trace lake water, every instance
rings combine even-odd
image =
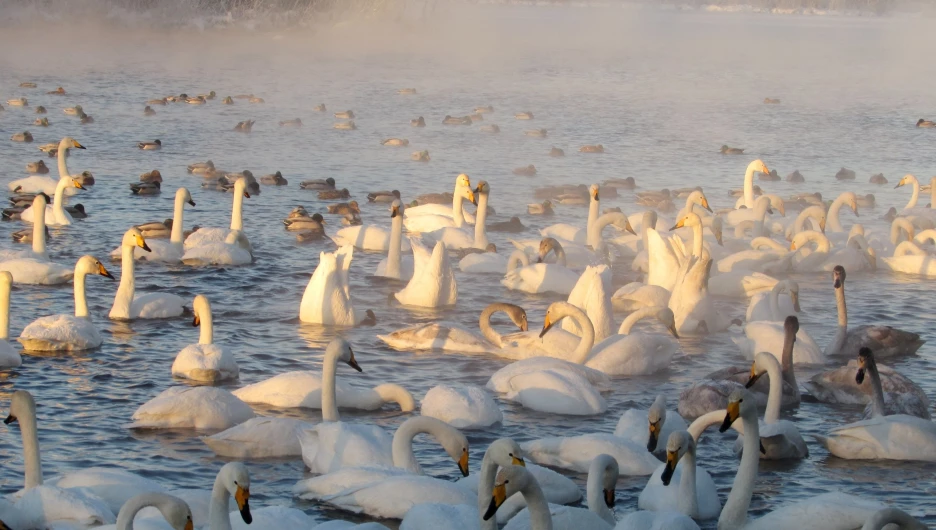
[[[473,328],[482,307],[502,300],[525,306],[534,329],[553,298],[507,292],[495,277],[459,275],[458,307],[428,313],[388,305],[387,297],[401,286],[369,277],[382,256],[356,251],[350,273],[356,308],[373,308],[378,325],[338,331],[298,323],[298,304],[321,251],[333,250],[331,243],[299,244],[280,222],[296,204],[323,213],[326,204],[296,186],[301,179],[333,177],[363,205],[367,191],[398,188],[406,199],[428,191],[449,191],[458,172],[489,181],[497,221],[520,215],[531,239],[545,225],[564,221],[584,225],[586,209],[561,205],[551,220],[526,215],[534,187],[633,176],[643,189],[702,185],[715,209],[734,205],[727,189],[740,187],[746,164],[758,157],[783,176],[799,168],[807,184],[760,183],[779,195],[818,190],[829,200],[845,190],[876,194],[878,207],[842,215],[846,227],[858,220],[870,229],[887,229],[880,217],[890,206],[903,207],[910,191],[867,184],[870,174],[881,172],[894,184],[906,172],[929,181],[936,132],[912,126],[921,117],[933,119],[934,35],[926,20],[861,17],[790,17],[672,12],[615,7],[441,6],[431,18],[280,29],[240,24],[201,30],[202,19],[117,12],[81,12],[86,4],[50,4],[67,12],[17,10],[0,35],[0,101],[23,95],[49,109],[50,128],[32,127],[32,109],[9,108],[0,115],[0,139],[28,129],[36,136],[36,144],[5,143],[0,153],[2,183],[24,176],[23,165],[41,157],[35,146],[71,135],[89,148],[69,157],[71,170],[92,170],[98,184],[70,201],[85,204],[91,217],[51,233],[50,254],[57,263],[72,263],[83,253],[105,258],[131,224],[170,218],[175,187],[188,186],[198,207],[186,210],[186,225],[228,226],[232,196],[201,189],[202,179],[186,174],[185,165],[207,159],[228,170],[251,169],[257,176],[280,170],[291,183],[245,200],[244,227],[255,248],[255,264],[226,270],[137,265],[137,289],[209,296],[215,313],[215,340],[236,353],[241,381],[224,386],[231,389],[291,370],[319,368],[324,345],[339,332],[351,341],[364,374],[339,369],[339,377],[361,385],[400,382],[420,398],[436,383],[461,382],[482,385],[505,361],[492,357],[396,352],[375,337],[423,320],[448,320]],[[169,367],[179,349],[198,340],[189,318],[121,323],[106,319],[117,283],[91,277],[88,287],[92,316],[106,339],[100,350],[74,355],[24,358],[23,367],[1,375],[2,409],[14,389],[28,389],[37,397],[45,475],[96,465],[130,469],[174,488],[209,488],[222,462],[191,432],[137,433],[124,428],[136,408],[172,385]],[[793,464],[762,463],[752,506],[752,516],[825,491],[839,490],[887,501],[936,525],[934,464],[846,461],[832,457],[809,437],[861,417],[858,409],[805,403],[792,415],[809,444],[810,458]],[[474,467],[490,441],[507,435],[519,441],[546,436],[612,431],[623,409],[649,406],[657,393],[668,394],[673,409],[680,390],[716,368],[745,363],[727,332],[700,339],[684,339],[671,369],[656,376],[617,380],[605,415],[586,418],[552,416],[503,403],[504,425],[468,433]],[[926,281],[883,273],[849,275],[850,321],[890,324],[920,333],[929,343],[916,355],[891,364],[935,396],[932,349],[933,294]],[[251,462],[253,506],[297,506],[320,520],[349,516],[291,496],[291,487],[306,472],[300,461]],[[799,275],[804,326],[822,347],[831,339],[837,322],[830,276],[823,274]],[[13,293],[11,331],[14,337],[36,316],[73,311],[71,286],[47,288],[22,287]],[[707,434],[699,449],[699,462],[712,474],[724,500],[737,468],[730,435]],[[157,107],[154,117],[141,117],[147,98],[211,91],[222,96],[253,92],[267,103]],[[23,486],[23,463],[18,427],[0,437],[0,491],[10,494]],[[464,115],[480,104],[496,107],[483,123],[500,125],[500,135],[441,125],[443,115]],[[419,439],[416,454],[429,474],[454,480],[458,471],[436,444]],[[152,168],[165,176],[161,197],[131,197],[127,185]],[[617,513],[633,511],[646,477],[623,477],[618,488]],[[409,416],[386,410],[345,416],[394,428]],[[331,111],[354,109],[357,131],[333,131]],[[362,205],[364,222],[388,225],[386,206]],[[601,201],[630,213],[641,211],[630,192]],[[96,122],[83,126],[60,109],[80,103]],[[626,262],[615,264],[615,288],[637,278]],[[319,411],[263,410],[264,414],[320,419]],[[393,135],[411,140],[408,149],[383,148],[379,141]],[[20,222],[0,223],[0,246],[11,246],[7,233],[24,228]],[[857,171],[857,180],[843,184],[832,177],[842,165]],[[717,153],[722,143],[746,148],[746,156],[726,157]],[[533,163],[539,171],[535,178],[513,176],[510,169]],[[579,145],[602,142],[605,155],[579,155]],[[409,161],[409,152],[425,148],[432,154],[428,164]],[[139,151],[136,141],[162,139],[161,151]],[[234,133],[235,122],[256,119],[252,134]],[[746,302],[725,301],[725,311],[743,317]],[[515,121],[512,114],[526,109],[535,113],[534,122]],[[502,252],[510,248],[506,235],[488,234]],[[277,122],[299,116],[301,129],[279,128]],[[548,128],[547,139],[527,137],[523,129]],[[409,120],[422,114],[429,126],[411,129]],[[566,149],[566,158],[549,158],[552,145]],[[37,91],[16,88],[26,80],[40,83]],[[417,87],[418,95],[396,95],[402,87]],[[61,84],[68,96],[44,95]],[[782,105],[762,105],[767,96],[782,99]],[[326,115],[311,111],[320,102],[329,106]]]

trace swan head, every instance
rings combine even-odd
[[[106,269],[98,259],[90,255],[85,255],[80,258],[76,264],[75,275],[84,274],[100,275],[111,279],[115,279],[113,275],[109,272]]]
[[[176,193],[176,198],[181,200],[185,202],[194,207],[196,204],[192,198],[188,189],[184,187],[180,187]],[[160,173],[156,170],[153,171],[157,175]]]
[[[401,217],[405,211],[405,207],[401,200],[395,199],[391,204],[389,210],[391,213],[391,218]]]
[[[162,494],[158,494],[161,498],[154,505],[160,512],[174,530],[193,530],[194,526],[190,508],[186,502],[179,498],[174,496]]]
[[[193,322],[193,327],[200,326],[202,315],[210,315],[211,309],[209,300],[203,295],[197,295],[193,302],[193,311],[194,315]]]
[[[666,419],[666,407],[665,398],[661,393],[655,400],[648,411],[649,437],[647,446],[647,450],[651,452],[655,451],[658,443],[659,436]]]
[[[150,252],[151,250],[144,238],[141,231],[138,228],[134,227],[125,232],[121,245],[124,247],[137,247],[141,248],[145,251]]]
[[[669,486],[671,480],[679,460],[687,453],[694,451],[694,440],[688,432],[684,431],[674,431],[670,435],[667,441],[666,450],[666,463],[661,478],[664,485]]]
[[[593,481],[592,477],[600,477],[604,503],[608,508],[613,510],[615,503],[615,489],[620,475],[619,464],[615,458],[607,454],[599,454],[593,458],[588,471],[589,482]]]
[[[476,187],[474,191],[476,193],[480,196],[481,195],[488,195],[490,191],[490,187],[487,181],[479,180]]]
[[[918,180],[916,178],[913,174],[907,174],[899,181],[895,187],[895,189],[912,183]]]
[[[245,465],[239,462],[231,462],[222,467],[217,479],[223,486],[234,498],[241,516],[245,523],[250,524],[252,521],[252,516],[249,509],[250,485],[250,478],[249,473]]]
[[[237,179],[234,185],[234,193],[238,194],[242,193],[245,198],[250,198],[250,195],[246,188],[247,188],[247,180],[244,176]]]
[[[85,147],[72,137],[65,137],[60,141],[59,146],[59,150],[65,150],[73,148],[80,149],[86,149]]]
[[[797,282],[793,280],[788,279],[783,282],[782,289],[786,291],[790,296],[791,300],[793,304],[794,311],[798,313],[800,312],[799,295],[799,286]]]
[[[599,201],[599,185],[597,184],[592,184],[589,188],[589,194],[592,199],[596,201]]]
[[[776,358],[771,353],[765,352],[760,352],[755,355],[751,368],[749,379],[745,384],[745,388],[751,388],[764,373],[767,373],[768,366],[771,364],[778,364]],[[798,328],[798,321],[797,323],[797,330]]]
[[[485,453],[485,456],[489,458],[496,464],[501,467],[505,467],[513,465],[525,467],[525,461],[523,460],[522,451],[518,443],[510,438],[501,438],[491,443]]]
[[[843,266],[840,265],[836,265],[833,270],[833,285],[835,289],[839,289],[844,287],[846,276],[846,272]]]
[[[539,336],[541,338],[556,324],[564,318],[578,314],[581,314],[587,321],[587,315],[579,308],[567,302],[559,301],[553,303],[548,307],[544,321],[544,325]]]
[[[783,199],[779,196],[775,194],[766,194],[761,197],[766,197],[769,202],[769,209],[775,209],[779,211],[781,215],[785,217],[785,205]]]
[[[858,216],[858,208],[857,195],[853,192],[847,191],[849,192],[844,192],[840,195],[840,199],[850,208],[852,209],[856,216]]]
[[[711,213],[713,213],[711,209],[707,199],[702,190],[695,190],[689,195],[688,200],[691,204],[697,204],[705,209]]]
[[[555,239],[550,237],[542,239],[540,243],[537,262],[542,263],[550,251],[556,252],[557,254],[562,251],[562,245]]]
[[[750,163],[747,169],[748,172],[760,172],[765,174],[769,174],[770,170],[762,160],[758,159]],[[723,149],[727,147],[728,146],[723,146]]]
[[[522,331],[528,331],[528,322],[525,310],[519,306],[511,304],[503,304],[503,310],[514,324]]]
[[[689,212],[674,225],[670,230],[674,230],[685,227],[700,226],[702,223],[701,218],[696,213]]]
[[[673,311],[666,307],[661,307],[656,312],[654,316],[661,322],[674,337],[678,339],[679,336],[675,322],[675,316]]]
[[[723,237],[723,228],[724,224],[721,216],[713,216],[710,228],[719,246],[724,246]]]
[[[740,417],[748,418],[752,416],[756,418],[757,412],[755,399],[747,390],[741,389],[737,389],[730,394],[729,398],[725,418],[718,432],[726,432],[736,420]]]
[[[467,198],[472,204],[477,204],[477,200],[471,187],[470,179],[467,174],[461,173],[456,180],[456,191],[461,194],[463,198]]]
[[[535,478],[533,478],[531,473],[524,467],[516,466],[507,466],[500,469],[495,478],[495,483],[490,503],[487,510],[483,516],[484,521],[490,520],[495,514],[498,508],[511,496],[527,487],[531,481],[535,482]]]
[[[30,392],[23,390],[17,390],[12,395],[10,403],[10,410],[8,415],[3,422],[8,425],[15,422],[21,417],[26,418],[35,416],[36,405],[33,397]]]
[[[344,362],[359,372],[363,372],[362,368],[360,367],[355,359],[353,351],[349,343],[345,339],[337,338],[330,342],[326,348],[326,357],[331,356],[340,361]]]
[[[858,357],[858,369],[855,380],[857,384],[861,385],[865,378],[865,372],[873,367],[876,367],[876,365],[873,353],[871,349],[867,347],[862,347],[859,352]]]

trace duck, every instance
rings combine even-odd
[[[248,103],[257,104],[261,104],[265,103],[265,102],[264,98],[254,96],[249,98],[248,99]]]
[[[341,111],[334,113],[334,117],[338,119],[352,119],[356,117],[353,111],[352,110],[348,110],[346,111]]]
[[[167,98],[159,98],[155,99],[151,99],[146,101],[147,106],[148,105],[160,105],[164,106],[167,105]]]
[[[38,160],[40,161],[28,163],[26,166],[27,173],[40,175],[49,174],[49,169],[43,160]]]
[[[215,170],[215,165],[210,159],[205,162],[198,162],[188,165],[187,168],[188,173],[199,175],[203,175],[213,173]]]
[[[134,250],[138,247],[147,252],[151,251],[141,233],[137,228],[133,227],[126,231],[122,240],[122,270],[120,283],[108,318],[119,320],[152,319],[170,318],[180,316],[183,312],[183,299],[176,295],[168,293],[157,293],[137,294],[135,290],[135,265]]]
[[[936,127],[936,122],[935,122],[921,118],[920,118],[916,124],[916,127],[921,128],[932,128]]]
[[[223,241],[219,242],[215,241],[185,249],[184,253],[181,258],[182,263],[191,266],[228,265],[233,266],[246,265],[252,263],[254,259],[250,243],[246,235],[240,230],[230,230]],[[202,231],[198,230],[195,234]]]
[[[506,221],[490,223],[486,223],[485,227],[486,231],[499,232],[518,233],[526,231],[527,227],[523,225],[519,217],[515,216]]]
[[[352,326],[375,322],[376,318],[371,310],[359,311],[354,309],[350,296],[347,274],[353,255],[353,246],[346,245],[333,252],[321,252],[319,263],[312,275],[302,297],[298,318],[303,322],[331,326]]]
[[[497,134],[501,132],[501,130],[499,126],[495,124],[491,124],[487,125],[483,125],[478,129],[482,132],[493,134]]]
[[[153,141],[146,141],[138,142],[137,147],[142,150],[156,150],[161,149],[162,145],[161,140],[157,139]]]
[[[793,172],[786,176],[785,181],[792,183],[805,183],[805,179],[798,169],[793,171]]]
[[[77,116],[83,113],[83,109],[81,105],[75,105],[77,106],[65,108],[63,111],[65,113],[63,114]]]
[[[149,183],[157,182],[159,183],[164,182],[160,171],[156,169],[149,171],[141,174],[139,178],[140,182]]]
[[[882,173],[878,173],[871,176],[868,182],[872,184],[883,185],[888,184],[888,180],[884,176]]]
[[[173,362],[170,373],[175,377],[197,381],[217,382],[237,379],[239,374],[238,366],[234,357],[228,349],[213,343],[213,315],[210,303],[206,296],[200,294],[195,297],[192,308],[194,313],[193,326],[200,326],[200,334],[198,343],[189,345],[182,349]]]
[[[605,180],[602,185],[610,188],[625,189],[634,190],[637,186],[634,177],[627,177],[625,178],[613,178]]]
[[[579,152],[586,153],[604,153],[604,148],[602,144],[595,145],[587,145],[580,147]]]
[[[43,105],[42,107],[41,105],[36,107],[35,112],[37,114],[47,114],[47,110]]]
[[[20,88],[37,88],[37,83],[33,82],[21,82],[19,85]]]
[[[544,138],[548,136],[548,131],[544,127],[539,129],[527,130],[523,132],[527,136]]]
[[[526,111],[522,111],[524,112],[519,112],[514,115],[515,119],[520,120],[532,120],[534,117],[532,112]]]
[[[44,127],[48,127],[50,124],[48,118],[42,117],[44,118],[38,118],[34,120],[33,125],[38,126]]]
[[[719,152],[724,155],[744,155],[744,150],[737,147],[729,147],[726,145],[722,145]],[[771,173],[768,171],[764,171],[761,173]]]
[[[250,407],[227,390],[218,387],[206,386],[175,386],[165,390],[139,407],[132,415],[132,421],[127,427],[131,429],[190,429],[217,432],[225,430],[253,418],[255,414]]]
[[[234,126],[233,130],[237,132],[243,132],[248,133],[252,131],[252,127],[256,121],[252,120],[247,120],[245,121],[240,121]]]
[[[93,117],[82,112],[82,113],[78,115],[81,124],[87,124],[94,123],[94,120],[95,121]]]
[[[525,167],[516,168],[511,172],[515,175],[522,176],[535,176],[537,172],[535,165],[531,164]]]
[[[456,117],[447,115],[443,118],[442,123],[448,125],[472,125],[472,120],[470,116]]]
[[[778,99],[766,97],[763,102],[765,104],[780,104],[782,100]]]
[[[27,351],[79,351],[93,349],[101,345],[103,339],[90,319],[85,292],[86,275],[98,275],[114,279],[98,259],[86,254],[77,261],[73,276],[74,286],[75,310],[74,315],[61,314],[42,317],[35,320],[24,328],[18,340]]]
[[[324,232],[324,226],[326,223],[322,215],[317,213],[310,216],[307,214],[300,216],[291,216],[283,221],[283,222],[287,231],[299,231],[303,232],[307,231],[320,232]]]
[[[492,113],[494,112],[494,107],[490,105],[486,105],[488,106],[479,106],[474,108],[473,110],[474,112],[479,114]]]
[[[456,304],[458,296],[457,282],[443,241],[437,241],[430,255],[427,249],[420,244],[413,242],[414,261],[415,266],[413,276],[402,290],[393,294],[394,298],[404,306],[412,306],[432,308],[452,306]]]
[[[246,245],[245,249],[252,250],[249,241],[243,233],[243,198],[251,198],[246,189],[247,185],[246,179],[240,177],[234,184],[233,204],[230,225],[229,229],[212,227],[200,229],[185,238],[183,248],[186,252],[196,247],[225,241],[230,232],[239,232],[237,239]]]
[[[770,173],[764,174],[765,173],[760,174],[759,179],[760,180],[771,182],[774,182],[782,180],[778,173],[776,169],[772,169]]]
[[[402,198],[399,190],[392,190],[390,191],[377,191],[368,193],[367,196],[368,202],[379,203],[391,203]]]
[[[28,100],[24,97],[19,98],[7,99],[7,104],[11,106],[17,106],[24,107],[28,106]]]
[[[361,213],[360,208],[357,201],[351,201],[347,203],[339,203],[331,205],[328,205],[327,209],[328,213],[342,215],[356,215]]]
[[[156,112],[151,106],[147,105],[146,105],[143,111],[144,116],[152,116],[156,114]]]
[[[560,148],[554,147],[552,147],[549,152],[549,156],[556,158],[565,156],[564,150]]]
[[[416,161],[423,162],[427,162],[431,160],[428,150],[423,150],[421,151],[413,152],[411,155],[411,160]]]
[[[538,262],[531,265],[526,253],[518,249],[508,259],[506,276],[501,280],[501,284],[510,289],[535,294],[550,292],[566,296],[570,294],[580,276],[566,266],[566,256],[561,244],[555,238],[544,238],[540,244]],[[556,254],[556,263],[546,263],[542,260],[551,252]]]
[[[28,143],[34,141],[33,135],[30,132],[26,131],[21,133],[16,133],[11,136],[11,140],[15,142],[24,142]]]
[[[424,127],[427,125],[423,116],[419,116],[418,118],[412,119],[410,121],[410,125],[413,127]]]
[[[203,105],[209,101],[204,96],[197,96],[185,98],[185,102],[191,105]]]
[[[232,97],[231,96],[227,96],[222,99],[222,104],[225,105],[233,105],[234,101]]]
[[[50,91],[47,92],[48,95],[65,95],[66,93],[65,89],[63,87],[59,86],[57,89]]]
[[[856,174],[853,170],[842,167],[835,175],[836,180],[853,180],[856,178]]]
[[[416,350],[427,350],[463,353],[488,353],[503,347],[506,340],[511,340],[511,335],[503,336],[492,327],[491,318],[495,313],[504,312],[513,324],[522,332],[528,332],[527,314],[521,307],[506,303],[491,303],[480,313],[479,324],[481,336],[476,332],[455,324],[435,322],[414,325],[377,337],[392,348],[403,351]]]
[[[345,122],[338,122],[333,125],[333,128],[339,130],[356,130],[357,128],[355,122],[353,120]]]
[[[152,181],[150,182],[141,182],[128,184],[133,195],[156,195],[161,193],[161,181]]]
[[[396,138],[389,138],[382,141],[380,145],[399,147],[408,146],[410,142],[408,139]]]
[[[416,88],[400,88],[402,89],[397,89],[397,94],[402,95],[413,95],[417,94],[417,92]]]
[[[322,190],[318,192],[318,198],[321,200],[325,200],[346,199],[351,197],[349,190],[346,188],[339,190]]]

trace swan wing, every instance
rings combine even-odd
[[[936,425],[931,421],[907,415],[895,415],[878,417],[857,422],[830,430],[829,437],[819,437],[820,442],[828,448],[830,452],[841,458],[856,459],[882,459],[905,460],[936,461]]]
[[[819,528],[831,530],[851,530],[861,527],[872,514],[885,507],[883,503],[838,492],[818,495],[805,500],[781,507],[756,520],[749,520],[744,529],[761,530],[785,528]]]
[[[219,456],[241,459],[296,457],[302,454],[299,436],[304,429],[312,427],[310,423],[290,418],[255,417],[221,432],[200,439]]]
[[[139,494],[150,492],[165,492],[165,488],[157,482],[140,476],[121,469],[116,469],[93,467],[45,480],[45,485],[59,488],[74,489],[79,488],[104,501],[110,511],[116,513],[131,498]]]
[[[135,296],[131,306],[130,313],[132,318],[142,318],[159,319],[176,317],[181,315],[184,310],[184,301],[180,296],[169,293],[146,293]]]
[[[501,393],[507,393],[514,389],[512,382],[516,376],[543,370],[560,370],[574,373],[584,378],[591,384],[601,389],[610,388],[611,381],[608,375],[600,371],[589,368],[582,365],[551,357],[544,357],[540,356],[526,359],[512,363],[502,368],[493,374],[486,385],[488,389]]]
[[[14,504],[15,508],[31,519],[44,521],[45,525],[53,526],[57,523],[66,525],[70,524],[85,527],[114,523],[117,518],[104,501],[89,493],[79,490],[61,488],[48,485],[39,485],[23,492]]]
[[[386,335],[377,335],[380,339],[392,347],[399,350],[432,350],[455,351],[463,353],[486,353],[496,348],[477,334],[461,326],[453,324],[444,324],[430,323],[428,324],[419,324],[398,330]]]
[[[11,273],[14,283],[18,284],[39,285],[56,285],[66,283],[72,280],[74,273],[73,268],[43,260],[31,258],[23,258],[0,262],[0,271],[7,271]]]
[[[584,377],[574,372],[563,370],[543,370],[534,372],[520,374],[512,378],[510,382],[512,389],[504,395],[504,399],[517,402],[529,409],[559,414],[576,415],[591,415],[603,413],[607,408],[607,403],[596,388]]]
[[[294,371],[279,374],[266,380],[243,387],[234,391],[233,395],[247,403],[258,403],[280,408],[295,408],[299,407],[314,408],[321,408],[321,373],[312,371]]]
[[[221,346],[214,344],[189,344],[176,357],[171,368],[171,372],[173,376],[199,381],[214,382],[235,379],[239,376],[239,368],[233,355]]]
[[[348,488],[333,494],[315,497],[308,494],[299,494],[303,498],[316,498],[344,510],[356,513],[365,513],[374,517],[400,519],[415,505],[429,503],[474,506],[478,499],[466,489],[449,482],[425,476],[404,474],[391,476],[365,485]]]
[[[313,426],[298,433],[298,441],[301,446],[301,454],[304,462],[314,474],[331,473],[347,467],[373,466],[392,467],[393,463],[391,451],[392,437],[379,426],[341,422],[328,422]]]
[[[594,346],[585,365],[614,376],[631,375],[650,375],[668,367],[678,348],[678,343],[666,336],[636,332],[629,335],[614,335]]]
[[[593,458],[601,454],[609,454],[618,461],[621,475],[650,475],[659,465],[659,460],[647,451],[645,447],[614,435],[602,433],[596,433],[578,436],[544,438],[523,443],[521,447],[526,457],[539,464],[587,473]]]
[[[137,409],[133,414],[130,428],[154,429],[167,428],[184,428],[200,430],[219,431],[229,428],[255,416],[252,409],[245,403],[226,390],[213,387],[173,387],[164,391]]]
[[[74,351],[88,350],[100,346],[103,340],[100,334],[89,319],[76,317],[72,315],[52,315],[37,319],[24,328],[18,340],[22,343],[25,350],[40,351],[53,351],[57,350]]]

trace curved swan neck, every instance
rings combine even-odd
[[[644,251],[648,249],[648,245],[649,229],[655,229],[657,218],[657,214],[651,210],[646,212],[645,212],[642,218],[641,234],[643,247]]]
[[[925,530],[927,527],[903,511],[895,508],[886,508],[876,512],[862,525],[861,530],[882,530],[886,527],[891,524],[897,525],[900,530]]]
[[[794,234],[801,232],[806,230],[806,222],[811,219],[815,220],[817,223],[821,223],[822,218],[825,214],[824,209],[821,207],[816,205],[804,209],[797,217],[794,223]]]
[[[180,245],[183,243],[184,235],[183,225],[185,200],[184,189],[180,188],[175,197],[174,208],[173,223],[170,236],[170,243]]]
[[[556,256],[556,264],[565,267],[567,264],[566,254],[562,246],[557,244],[552,249]]]
[[[885,416],[884,397],[880,375],[875,361],[873,359],[866,363],[866,367],[872,388],[871,414],[873,417]]]
[[[133,530],[133,521],[138,512],[147,507],[155,507],[162,512],[174,503],[174,499],[168,495],[156,492],[150,492],[134,496],[125,502],[118,512],[116,524],[116,530]]]
[[[521,250],[515,250],[509,257],[506,270],[508,273],[512,271],[521,266],[526,266],[530,265],[529,258],[526,253]]]
[[[912,193],[911,197],[909,201],[905,207],[905,209],[910,209],[916,207],[919,198],[920,190],[920,185],[918,179],[911,175],[908,175],[910,181],[912,185]]]
[[[70,176],[69,172],[66,165],[66,158],[68,154],[68,147],[66,147],[67,143],[64,138],[60,143],[57,152],[57,162],[60,179],[66,176]],[[56,198],[56,202],[59,200]]]
[[[628,218],[621,212],[611,212],[602,215],[589,224],[586,234],[587,238],[587,242],[595,251],[599,248],[602,242],[602,232],[605,227],[615,222],[626,223]]]
[[[743,451],[737,474],[718,521],[718,530],[733,530],[741,528],[747,520],[747,515],[758,472],[760,456],[760,441],[758,420],[756,414],[742,415],[741,419],[744,430]]]
[[[242,214],[244,195],[245,191],[243,181],[239,179],[234,188],[234,193],[232,215],[230,229],[239,231],[243,231],[243,219]]]
[[[908,220],[904,218],[897,218],[891,223],[890,238],[892,244],[897,245],[901,239],[900,237],[902,233],[906,235],[907,240],[914,240],[914,229],[912,223]]]
[[[392,278],[397,279],[401,279],[402,240],[403,220],[403,216],[401,212],[392,218],[390,240],[389,245],[386,272],[386,276]]]
[[[713,425],[718,425],[722,423],[725,417],[725,410],[722,409],[709,412],[695,419],[686,430],[692,437],[696,443],[704,431],[709,427]],[[743,435],[743,426],[739,426],[737,421],[731,427]]]
[[[631,331],[632,327],[639,321],[646,318],[655,317],[658,309],[654,307],[645,307],[629,314],[624,320],[620,326],[618,332],[619,335],[628,335]]]
[[[479,319],[479,326],[483,336],[490,342],[496,346],[502,347],[502,335],[492,328],[491,321],[491,317],[496,313],[502,311],[507,312],[511,306],[505,303],[496,303],[490,305],[483,310]]]
[[[395,403],[400,407],[403,412],[407,412],[415,410],[416,405],[415,400],[410,392],[400,385],[389,383],[385,383],[372,388],[372,391],[375,392],[383,403]]]
[[[569,317],[573,319],[578,325],[582,333],[580,341],[570,360],[578,364],[584,364],[586,361],[591,350],[594,345],[595,333],[593,324],[585,312],[571,304],[565,303],[558,307],[557,321],[562,318]]]
[[[612,477],[617,477],[617,464],[609,455],[598,455],[592,462],[589,471],[586,484],[586,500],[589,510],[593,512],[606,521],[611,522],[615,520],[613,511],[608,507],[605,501],[604,492],[605,478],[607,474],[612,473]]]
[[[489,446],[482,459],[478,485],[478,506],[479,514],[484,514],[488,507],[493,494],[493,489],[496,478],[496,474],[499,467],[490,454],[493,446]],[[498,530],[496,519],[497,518],[493,517],[485,521],[481,517],[480,526],[481,530]]]
[[[765,424],[769,424],[774,423],[779,420],[782,395],[782,387],[783,379],[780,365],[772,353],[761,353],[756,356],[758,366],[763,364],[769,380],[768,398],[764,418]]]
[[[834,232],[845,232],[840,220],[840,210],[845,203],[854,195],[850,192],[845,192],[838,196],[831,204],[827,216],[827,222],[828,230]],[[918,192],[918,183],[917,185],[917,194]]]
[[[75,316],[79,318],[89,318],[89,314],[86,297],[86,273],[82,271],[76,270],[74,274],[73,282],[74,290],[75,312]]]
[[[530,530],[553,530],[552,518],[547,501],[540,486],[535,479],[531,478],[520,491],[524,498],[528,507],[530,516]]]
[[[774,285],[768,296],[769,305],[772,316],[772,318],[776,320],[781,318],[781,311],[779,305],[779,295],[786,287],[786,283],[782,281]]]
[[[901,257],[911,255],[923,256],[927,253],[915,243],[910,241],[904,241],[899,243],[895,249],[893,256],[896,257]]]
[[[232,530],[229,512],[230,493],[224,484],[224,479],[225,467],[217,476],[212,490],[209,508],[209,526],[210,530]]]
[[[37,257],[47,258],[46,242],[45,206],[45,199],[40,196],[34,201],[33,210],[35,213],[33,216],[33,225],[32,248],[33,254]]]
[[[768,237],[756,237],[751,240],[750,246],[754,250],[758,250],[763,247],[767,247],[773,250],[781,251],[786,252],[787,249],[784,246]]]
[[[478,206],[476,215],[474,235],[474,248],[479,249],[486,249],[489,243],[486,233],[486,227],[485,227],[487,215],[488,192],[478,192]]]
[[[434,418],[423,416],[417,416],[406,421],[397,429],[393,437],[391,450],[393,466],[404,469],[416,474],[423,473],[415,457],[413,450],[413,442],[416,435],[423,434],[429,434],[439,441],[446,434],[443,430],[444,423]]]
[[[697,517],[699,513],[699,509],[698,496],[696,490],[696,457],[695,444],[691,443],[688,447],[685,453],[679,461],[682,467],[679,488],[679,494],[678,507],[680,512],[691,517]]]

